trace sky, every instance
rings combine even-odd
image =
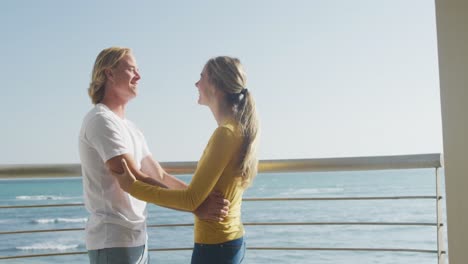
[[[208,140],[217,125],[209,109],[197,104],[198,93],[195,84],[206,61],[214,56],[225,55],[240,58],[247,73],[247,87],[255,99],[261,125],[259,159],[286,159],[442,153],[442,139],[434,0],[304,0],[278,1],[274,0],[126,1],[117,0],[107,1],[16,0],[0,2],[0,47],[3,52],[0,74],[2,80],[0,114],[2,122],[0,135],[0,164],[36,164],[79,163],[78,136],[83,116],[93,107],[87,93],[95,58],[102,49],[113,46],[132,47],[141,73],[138,96],[128,104],[127,115],[144,133],[153,156],[160,161],[195,161],[199,159]]]

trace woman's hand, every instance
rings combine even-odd
[[[133,174],[130,170],[127,164],[125,159],[121,159],[123,169],[123,173],[119,173],[114,171],[111,171],[112,175],[118,180],[120,186],[123,190],[127,192],[129,191],[131,186],[136,180],[135,176]]]

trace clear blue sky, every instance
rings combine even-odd
[[[322,0],[262,1],[258,0],[218,1],[85,1],[18,0],[0,2],[0,45],[3,55],[0,71],[2,83],[0,164],[39,163],[79,163],[77,144],[82,117],[92,106],[86,92],[95,58],[101,50],[110,46],[126,46],[133,49],[142,74],[138,97],[129,103],[127,116],[143,130],[153,154],[159,161],[177,161],[198,160],[216,124],[209,110],[196,104],[198,94],[194,85],[206,60],[216,55],[227,55],[239,57],[247,70],[249,89],[255,97],[262,126],[261,143],[259,149],[260,159],[310,158],[408,154],[442,152],[442,139],[434,0]]]

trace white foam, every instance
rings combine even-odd
[[[61,200],[76,199],[81,197],[67,197],[63,196],[45,195],[37,195],[35,196],[16,196],[16,199],[19,200]]]
[[[47,219],[38,219],[31,221],[34,223],[40,224],[59,223],[85,223],[87,220],[87,218],[55,218],[49,219],[45,218]]]
[[[79,247],[79,244],[64,244],[44,243],[37,243],[27,246],[19,246],[15,248],[18,250],[23,250],[27,251],[36,250],[55,250],[62,251],[71,249],[75,249]]]
[[[34,223],[43,224],[50,223],[54,223],[55,221],[55,219],[38,219],[31,221]]]

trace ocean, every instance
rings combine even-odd
[[[412,169],[405,170],[287,173],[262,173],[257,176],[253,186],[246,191],[244,198],[339,197],[394,196],[435,196],[435,169]],[[431,250],[437,250],[436,226],[321,225],[279,226],[247,225],[245,238],[248,247],[339,248],[405,248]],[[270,222],[413,222],[436,223],[436,203],[434,199],[417,199],[397,200],[272,201],[244,201],[242,209],[243,223]],[[437,253],[362,251],[248,250],[243,263],[265,264],[278,263],[322,263],[330,264],[369,263],[396,264],[400,263],[437,264]],[[22,205],[82,203],[82,186],[80,177],[66,178],[16,179],[0,179],[0,206]],[[63,207],[0,209],[0,232],[23,230],[75,228],[85,227],[87,213],[83,206]],[[2,234],[0,241],[0,256],[7,256],[85,251],[83,230],[50,233]],[[193,227],[178,227],[149,228],[149,248],[193,247]],[[149,204],[148,224],[194,223],[191,214],[167,209]],[[87,255],[69,255],[65,256],[0,260],[0,263],[65,263],[70,264],[87,263]],[[150,252],[151,263],[190,263],[191,251]],[[190,182],[190,175],[180,175],[181,180]]]

